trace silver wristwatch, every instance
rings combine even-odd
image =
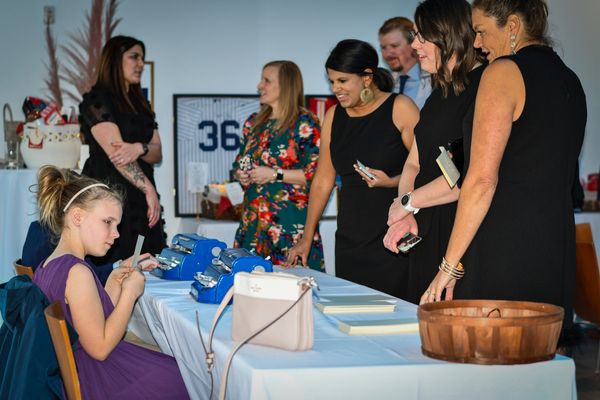
[[[400,202],[404,209],[408,211],[408,212],[412,212],[413,214],[417,214],[420,209],[420,208],[413,207],[411,203],[412,201],[412,192],[408,192],[401,197]]]

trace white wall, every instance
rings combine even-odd
[[[379,0],[375,2],[360,0],[329,1],[325,0],[122,0],[117,14],[123,20],[115,33],[135,36],[143,40],[147,47],[147,59],[155,62],[155,96],[157,117],[163,142],[164,161],[156,170],[158,188],[163,197],[169,236],[182,231],[194,230],[196,222],[192,219],[174,218],[174,180],[172,95],[178,93],[219,93],[254,94],[262,65],[272,59],[291,59],[299,65],[303,73],[306,94],[320,94],[328,92],[323,65],[328,53],[337,41],[346,38],[359,38],[377,45],[377,30],[384,20],[395,15],[412,16],[418,0]],[[84,13],[89,9],[91,1],[75,0],[0,0],[0,104],[8,102],[20,119],[22,102],[26,95],[43,96],[46,56],[42,19],[44,4],[56,7],[56,22],[53,28],[59,42],[65,45],[68,33],[82,27]],[[548,0],[554,37],[558,39],[559,52],[582,80],[588,99],[588,126],[585,147],[582,153],[582,174],[597,170],[600,163],[600,116],[598,109],[600,92],[594,72],[596,65],[593,61],[599,52],[600,27],[596,21],[600,15],[600,3],[596,0]]]
[[[549,6],[551,35],[555,41],[555,49],[569,67],[579,76],[586,94],[588,116],[586,134],[580,158],[580,174],[587,177],[588,173],[599,171],[600,165],[600,79],[598,79],[598,57],[600,53],[600,1],[596,0],[547,0]]]

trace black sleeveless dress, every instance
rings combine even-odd
[[[390,176],[400,175],[408,153],[402,141],[401,133],[394,124],[392,115],[395,95],[390,95],[378,108],[369,114],[361,117],[350,117],[342,107],[337,106],[334,115],[330,148],[333,165],[342,182],[339,198],[335,254],[337,276],[401,298],[405,298],[407,256],[395,254],[385,249],[382,239],[387,231],[386,221],[389,207],[397,195],[397,188],[369,188],[352,166],[357,159],[369,167],[385,171]]]
[[[130,257],[134,252],[137,238],[141,233],[145,238],[141,253],[148,252],[154,254],[160,253],[166,245],[166,236],[163,229],[164,222],[161,218],[153,228],[148,228],[147,207],[145,196],[141,191],[120,174],[91,133],[91,128],[95,125],[102,122],[114,122],[118,127],[124,142],[134,143],[136,142],[149,143],[157,126],[153,115],[147,114],[134,96],[129,97],[138,113],[124,113],[117,110],[110,91],[98,86],[94,86],[89,93],[84,94],[82,103],[79,105],[81,130],[90,148],[90,154],[82,170],[83,174],[119,188],[124,195],[123,212],[121,222],[118,228],[120,235],[105,257],[92,257],[94,264],[101,265]],[[137,162],[148,180],[156,187],[154,179],[154,169],[152,165],[139,158]]]
[[[467,121],[469,111],[473,108],[479,82],[484,68],[480,66],[469,73],[467,86],[457,97],[451,88],[444,99],[439,87],[434,89],[421,111],[420,120],[415,128],[415,139],[418,147],[420,170],[415,180],[414,188],[417,189],[443,175],[435,160],[440,154],[439,146],[445,146],[450,142],[463,137],[463,130]],[[415,216],[418,225],[419,235],[424,239],[410,251],[410,255],[408,279],[408,301],[418,304],[420,298],[438,272],[438,267],[446,250],[453,225],[457,202],[421,209]]]
[[[565,324],[572,323],[572,306],[575,282],[575,236],[571,192],[577,160],[582,144],[587,116],[585,96],[580,81],[550,47],[533,45],[524,48],[508,58],[516,63],[524,79],[526,94],[525,104],[520,118],[514,122],[499,170],[498,183],[490,208],[464,259],[465,277],[456,284],[456,297],[548,302],[565,307]],[[465,148],[470,149],[471,137],[470,133],[465,136]],[[470,154],[466,151],[465,162],[469,162]]]

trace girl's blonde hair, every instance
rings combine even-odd
[[[38,173],[37,200],[39,211],[39,219],[42,225],[48,228],[55,237],[59,237],[64,227],[64,218],[69,209],[75,206],[88,210],[93,202],[102,199],[113,199],[122,204],[123,196],[119,192],[104,185],[91,187],[82,192],[74,198],[77,193],[91,185],[100,184],[97,180],[84,176],[76,174],[67,169],[61,169],[51,165],[41,167]]]

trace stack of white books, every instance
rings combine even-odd
[[[341,331],[351,335],[362,335],[385,334],[417,333],[419,330],[418,322],[416,317],[412,318],[397,318],[374,320],[340,320],[338,327]]]
[[[322,296],[315,304],[316,308],[326,314],[349,313],[375,313],[392,312],[394,311],[397,299],[383,295],[356,295],[354,296]]]
[[[333,319],[337,322],[339,330],[350,335],[365,335],[417,333],[419,329],[418,322],[416,315],[406,317],[405,313],[394,313],[398,299],[384,294],[371,294],[369,295],[342,295],[320,296],[315,303],[316,308],[325,314],[334,314]],[[335,314],[357,314],[354,316],[335,316]],[[372,313],[378,313],[378,315],[368,315]]]

